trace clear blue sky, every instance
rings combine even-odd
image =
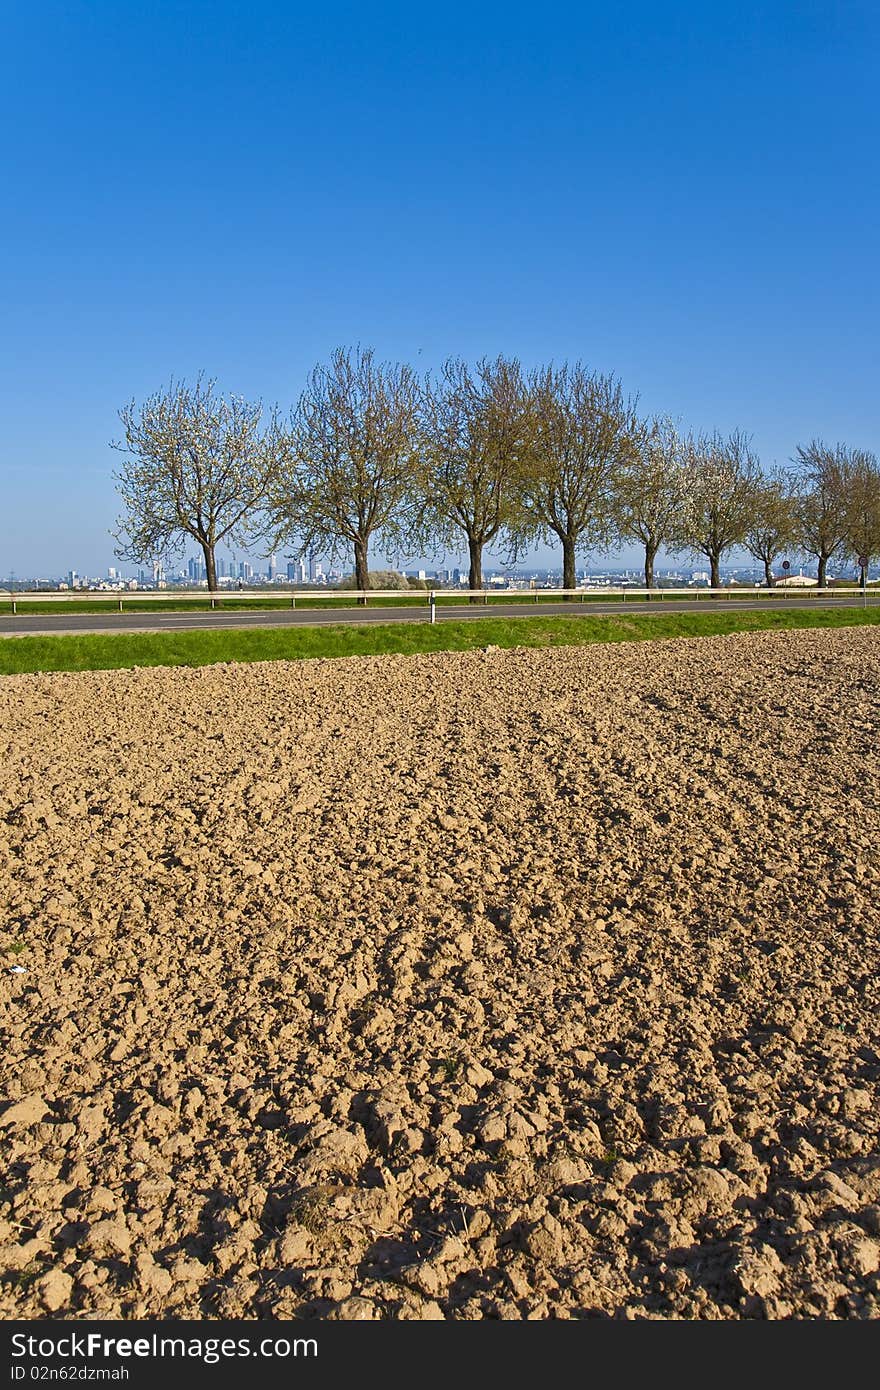
[[[598,4],[301,5],[297,3],[47,1],[5,7],[0,112],[4,132],[0,575],[106,570],[117,503],[112,477],[120,405],[203,369],[229,390],[290,405],[310,367],[341,343],[373,344],[380,356],[436,367],[445,356],[512,353],[527,363],[570,358],[619,375],[647,411],[669,411],[697,428],[748,429],[763,460],[782,461],[813,435],[878,450],[878,92],[880,17],[876,4],[828,0]]]

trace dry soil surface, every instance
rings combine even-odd
[[[3,1072],[0,1311],[5,1317],[490,1318],[871,1318],[880,1315],[880,1209],[878,981],[880,630],[856,629],[680,640],[651,644],[5,678],[0,685]]]

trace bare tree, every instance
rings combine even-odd
[[[797,510],[797,543],[800,551],[817,559],[818,587],[827,588],[827,564],[845,551],[848,527],[847,502],[848,482],[851,460],[849,450],[842,444],[831,446],[814,439],[808,446],[797,446],[794,462],[799,466],[799,492]]]
[[[274,544],[294,543],[300,556],[314,549],[336,557],[342,548],[353,555],[356,588],[368,589],[370,542],[375,537],[390,551],[403,544],[410,529],[414,500],[414,462],[419,385],[414,371],[405,364],[377,364],[372,348],[339,348],[334,351],[328,364],[314,368],[292,417],[285,460],[274,478],[267,513]]]
[[[687,550],[706,556],[710,564],[710,587],[720,586],[720,563],[724,554],[733,547],[743,545],[754,508],[755,491],[761,480],[760,465],[747,437],[741,431],[734,431],[726,440],[718,433],[689,438],[687,446],[686,469],[686,493],[676,524],[676,534],[670,549]]]
[[[870,562],[880,555],[880,469],[875,455],[861,450],[854,450],[850,453],[847,473],[845,507],[846,530],[844,543],[847,551],[859,564],[860,573],[859,582],[862,587],[866,587]]]
[[[672,420],[667,417],[653,417],[636,436],[636,448],[618,475],[615,488],[615,507],[617,530],[621,539],[640,541],[644,548],[644,574],[646,588],[654,588],[654,565],[659,550],[672,540],[687,493],[686,453],[685,443]]]
[[[112,445],[127,456],[115,478],[124,508],[114,533],[117,557],[141,562],[178,553],[187,536],[202,548],[210,592],[217,591],[216,546],[228,538],[245,545],[253,534],[252,521],[263,500],[278,456],[278,433],[274,415],[265,429],[262,425],[263,406],[235,396],[224,398],[217,391],[215,381],[199,376],[194,386],[172,382],[167,390],[153,394],[139,408],[133,400],[119,412],[126,438]]]
[[[538,369],[529,376],[529,406],[532,419],[530,441],[519,480],[522,501],[524,537],[547,542],[552,535],[561,543],[563,554],[563,589],[576,588],[576,554],[593,548],[606,546],[612,538],[615,488],[619,475],[634,455],[639,427],[634,402],[625,397],[621,385],[612,377],[589,371],[580,362],[560,368],[546,367]]]
[[[518,473],[528,446],[529,414],[521,369],[517,360],[501,358],[479,361],[473,373],[461,359],[448,359],[437,382],[427,379],[422,398],[420,480],[423,532],[451,549],[463,535],[468,545],[470,590],[482,589],[482,554],[485,546],[503,533],[509,539],[518,528]]]
[[[776,469],[766,475],[755,490],[752,515],[744,538],[744,549],[763,565],[765,581],[770,588],[777,582],[773,572],[773,563],[785,549],[796,542],[797,528],[797,496],[792,480],[784,470]]]

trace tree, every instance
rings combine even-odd
[[[880,555],[880,468],[874,455],[865,451],[853,450],[849,457],[846,484],[845,509],[845,534],[844,543],[847,553],[857,560],[860,570],[859,584],[866,587],[870,562]]]
[[[845,551],[848,530],[847,497],[850,454],[843,444],[831,446],[814,439],[806,446],[797,446],[795,460],[800,469],[796,519],[797,545],[802,552],[817,559],[818,588],[827,588],[827,564]]]
[[[625,397],[621,386],[614,378],[589,371],[580,363],[558,369],[547,367],[536,370],[529,377],[530,441],[519,480],[524,515],[522,525],[528,539],[547,541],[552,535],[563,545],[563,589],[576,588],[576,553],[609,543],[612,533],[613,500],[618,476],[634,455],[638,428],[634,403]]]
[[[752,516],[744,537],[744,544],[748,553],[763,564],[767,587],[773,587],[776,581],[772,568],[774,562],[784,550],[795,542],[797,511],[796,493],[791,479],[783,470],[774,470],[758,483],[755,490]]]
[[[729,549],[743,544],[753,512],[755,492],[761,478],[759,462],[746,436],[735,430],[725,441],[719,433],[688,438],[686,451],[684,499],[676,522],[676,534],[671,546],[674,550],[687,550],[706,556],[710,563],[710,587],[720,587],[720,560]]]
[[[273,481],[267,512],[275,544],[294,543],[300,556],[313,549],[337,556],[344,547],[353,555],[356,588],[368,589],[370,542],[375,536],[389,551],[397,548],[408,534],[414,503],[414,460],[419,389],[415,373],[405,364],[379,364],[372,348],[339,348],[334,351],[328,364],[314,368],[292,417],[284,462]]]
[[[167,390],[153,394],[139,408],[133,400],[119,412],[126,438],[111,446],[128,455],[120,471],[114,475],[124,508],[114,533],[117,557],[144,563],[179,552],[188,536],[202,548],[210,592],[217,591],[215,548],[227,537],[245,546],[253,534],[252,521],[264,499],[279,453],[279,440],[275,418],[262,428],[262,403],[250,403],[238,397],[223,398],[217,391],[215,381],[199,376],[194,386],[172,382]]]
[[[644,574],[646,588],[654,588],[654,566],[658,550],[672,540],[678,518],[687,494],[685,465],[686,459],[685,443],[672,420],[667,417],[654,417],[636,434],[636,447],[618,475],[615,490],[615,507],[617,530],[622,540],[640,541],[644,548]]]
[[[518,475],[528,444],[529,413],[520,364],[516,360],[499,357],[493,361],[481,359],[473,373],[461,359],[448,359],[437,382],[427,379],[422,393],[420,483],[422,505],[420,530],[451,549],[464,534],[469,552],[469,589],[482,589],[482,555],[484,547],[502,533],[509,539],[517,531],[519,502]]]

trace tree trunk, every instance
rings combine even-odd
[[[215,594],[218,589],[216,570],[216,560],[215,556],[214,545],[209,542],[201,542],[204,556],[206,570],[208,590],[211,595]]]
[[[860,566],[860,571],[859,586],[864,589],[867,587],[868,571],[867,566]]]
[[[483,586],[482,571],[482,543],[469,537],[468,541],[469,553],[469,590],[481,590]],[[476,595],[472,594],[469,601],[472,605],[480,601]]]
[[[764,570],[766,583],[769,588],[775,587],[775,579],[773,575],[769,558],[765,557],[764,562]]]
[[[720,588],[720,556],[716,554],[710,556],[710,588]]]
[[[562,539],[563,555],[563,589],[573,589],[577,587],[576,575],[575,538],[565,535]],[[574,595],[566,595],[566,601],[574,601]]]
[[[645,549],[644,571],[645,583],[645,588],[650,589],[655,588],[654,571],[654,563],[658,546],[646,542]]]
[[[217,590],[216,569],[216,564],[213,546],[208,542],[201,542],[206,570],[208,588],[209,592],[213,593]]]
[[[366,539],[360,537],[354,544],[355,584],[356,589],[365,591],[369,588],[368,579],[368,544]],[[367,599],[363,596],[358,598],[358,605],[364,605]]]
[[[818,588],[823,589],[827,588],[827,581],[826,574],[828,557],[823,554],[818,556],[817,577]]]

